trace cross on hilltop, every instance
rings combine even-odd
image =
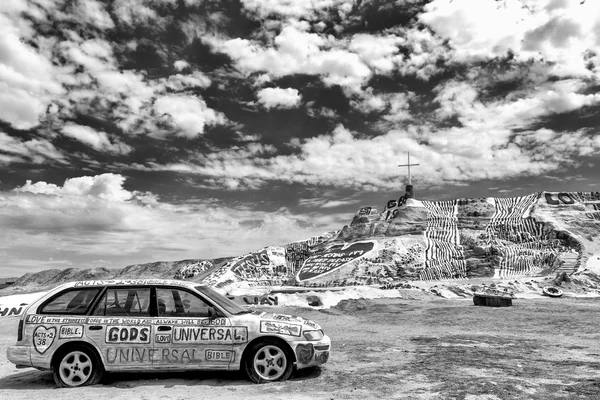
[[[408,151],[408,160],[407,164],[399,165],[397,166],[402,167],[408,167],[408,183],[406,186],[406,195],[405,195],[408,199],[408,197],[412,198],[413,196],[413,187],[411,181],[411,171],[410,167],[413,166],[417,166],[420,164],[411,164],[410,161],[410,154]]]

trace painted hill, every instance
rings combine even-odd
[[[600,267],[600,192],[571,192],[567,193],[541,192],[527,196],[511,198],[479,198],[442,201],[422,201],[405,197],[388,201],[381,213],[371,207],[360,208],[350,224],[337,231],[303,241],[280,246],[272,246],[235,258],[212,271],[203,281],[220,288],[264,286],[288,284],[313,287],[326,286],[349,286],[371,284],[391,285],[408,280],[440,280],[444,279],[533,277]]]
[[[50,287],[68,281],[93,279],[162,278],[189,279],[227,290],[241,288],[288,285],[314,287],[378,285],[386,287],[402,287],[408,281],[428,281],[452,279],[537,277],[582,271],[587,268],[600,273],[600,192],[540,192],[528,196],[509,198],[478,198],[441,201],[423,201],[405,196],[387,202],[381,212],[372,207],[362,207],[348,225],[339,230],[294,243],[271,246],[237,257],[212,260],[188,260],[131,265],[122,269],[107,268],[50,270],[24,275],[15,282],[14,288]]]

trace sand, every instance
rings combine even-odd
[[[564,297],[559,299],[543,298],[514,299],[512,307],[496,308],[474,306],[470,298],[446,299],[426,294],[415,299],[401,298],[353,299],[343,300],[333,307],[320,309],[288,306],[265,307],[265,310],[301,315],[319,322],[332,339],[332,353],[329,362],[321,368],[298,372],[294,378],[286,382],[258,385],[251,383],[239,372],[111,374],[99,385],[74,389],[56,389],[50,373],[29,369],[17,370],[5,357],[7,347],[15,341],[18,318],[4,318],[0,327],[0,398],[37,400],[76,397],[80,399],[286,399],[368,399],[372,398],[413,399],[587,399],[600,398],[600,344],[597,331],[600,320],[600,300],[596,298]],[[405,289],[417,293],[425,293],[416,289]]]

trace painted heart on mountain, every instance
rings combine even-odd
[[[47,350],[53,343],[55,339],[56,335],[56,328],[54,327],[48,328],[44,326],[38,326],[34,331],[33,338],[33,342],[35,350],[40,354],[44,354]]]
[[[305,344],[299,344],[296,349],[296,353],[298,362],[305,364],[310,362],[312,360],[314,353],[314,349],[313,345],[309,343],[310,344],[303,345]]]
[[[328,248],[323,252],[312,256],[305,260],[297,275],[297,280],[300,282],[316,278],[332,272],[351,262],[355,261],[370,252],[375,247],[375,242],[371,241],[365,241],[349,244],[344,244],[334,245]]]

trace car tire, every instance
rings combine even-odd
[[[57,386],[62,388],[77,387],[97,384],[101,379],[104,373],[104,369],[95,352],[84,346],[71,346],[58,354],[52,366],[53,377]]]
[[[245,372],[250,380],[256,383],[262,383],[287,380],[291,376],[294,367],[293,362],[293,358],[288,346],[276,341],[261,341],[256,343],[250,348],[244,363]]]

